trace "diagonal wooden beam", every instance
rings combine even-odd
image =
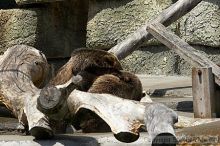
[[[169,30],[163,25],[159,23],[155,23],[153,24],[152,24],[147,27],[147,31],[151,34],[162,43],[168,47],[169,48],[175,51],[178,55],[184,59],[193,66],[196,67],[212,67],[212,71],[215,76],[215,81],[220,87],[220,68],[213,62],[205,56],[192,47],[187,43],[183,40],[181,39],[171,31]]]
[[[109,52],[111,52],[115,54],[120,60],[124,58],[130,54],[143,44],[145,41],[150,39],[151,37],[150,33],[149,33],[145,30],[149,23],[147,21],[146,24],[132,34],[126,39],[109,50]],[[186,14],[190,11],[202,1],[203,0],[178,0],[177,2],[172,5],[168,8],[162,11],[156,18],[152,23],[161,23],[165,25],[166,26],[168,26],[181,17]]]

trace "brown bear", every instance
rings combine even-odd
[[[66,83],[73,75],[77,75],[80,71],[87,70],[94,68],[100,68],[111,69],[122,70],[121,64],[120,63],[116,56],[113,54],[103,50],[96,49],[80,48],[81,49],[77,49],[72,52],[70,60],[63,66],[59,69],[57,75],[51,80],[49,84],[56,85],[60,85]]]
[[[105,74],[98,77],[95,80],[89,89],[88,92],[95,93],[106,93],[114,95],[122,98],[134,100],[138,101],[142,98],[143,92],[142,86],[141,82],[137,76],[132,73],[124,71],[119,71],[121,72],[113,72],[110,74]]]
[[[88,90],[88,92],[95,93],[105,93],[114,95],[122,98],[134,100],[139,101],[143,96],[142,84],[137,76],[131,73],[124,71],[116,71],[118,72],[113,72],[99,76],[95,79],[91,86]],[[88,110],[83,110],[78,114],[77,118],[78,117],[74,122],[75,126],[77,125],[78,129],[79,127],[81,128],[83,132],[106,132],[111,131],[110,127],[97,115],[94,113]]]
[[[142,96],[142,86],[140,80],[134,74],[127,72],[123,71],[120,63],[118,59],[112,54],[102,50],[91,49],[87,49],[83,48],[84,49],[78,49],[73,52],[69,61],[59,70],[57,75],[49,83],[53,85],[58,85],[63,84],[69,80],[73,75],[81,75],[83,80],[78,84],[78,90],[85,91],[93,93],[105,93],[112,94],[119,97],[134,100],[140,100]],[[109,126],[100,118],[95,114],[88,110],[82,110],[76,117],[74,122],[74,126],[80,126],[84,132],[99,132],[110,131]]]

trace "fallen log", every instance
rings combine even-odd
[[[158,134],[165,133],[171,133],[175,137],[173,129],[173,125],[177,119],[177,115],[173,111],[162,105],[154,103],[147,103],[143,104],[139,102],[134,101],[120,98],[109,94],[103,94],[89,93],[76,90],[73,90],[69,96],[62,96],[61,89],[63,90],[64,86],[61,88],[53,86],[53,87],[47,89],[45,88],[48,92],[42,92],[38,100],[38,109],[43,112],[49,117],[56,120],[62,118],[66,118],[66,116],[72,117],[82,110],[85,109],[89,110],[95,113],[107,123],[110,127],[116,139],[123,142],[131,142],[136,141],[139,137],[139,128],[144,125],[144,117],[148,117],[145,123],[152,123],[147,128],[152,129],[148,132],[151,134],[153,140]],[[158,118],[162,116],[158,112],[163,111],[164,113],[168,113],[165,118]],[[167,129],[161,128],[162,125],[168,127]],[[156,129],[155,130],[155,126],[160,126],[160,128]],[[155,122],[150,121],[155,121],[158,119],[161,121]],[[50,100],[44,100],[48,98]],[[154,104],[156,106],[150,106]],[[66,86],[69,87],[68,83]],[[50,93],[46,95],[45,93]]]
[[[74,76],[72,80],[63,85],[58,85],[57,87],[47,86],[42,89],[37,88],[36,86],[41,86],[48,70],[48,65],[45,56],[37,50],[31,47],[23,45],[18,45],[8,49],[2,57],[0,61],[1,76],[0,81],[0,97],[3,102],[14,114],[23,125],[28,126],[31,134],[37,138],[47,138],[52,136],[53,132],[49,124],[49,117],[52,119],[59,120],[70,116],[71,117],[75,115],[81,109],[88,109],[94,112],[107,122],[106,123],[110,125],[111,129],[118,140],[125,142],[132,142],[138,139],[139,135],[138,130],[139,127],[144,124],[143,119],[145,111],[145,106],[137,102],[120,98],[112,95],[104,94],[96,94],[83,92],[75,90],[75,83],[80,82],[82,78]],[[42,110],[47,116],[37,109],[37,103],[45,103],[41,106],[48,106],[46,110]],[[158,117],[153,113],[149,112],[154,117]]]
[[[152,38],[150,34],[146,30],[147,27],[149,23],[148,21],[146,24],[132,34],[126,39],[109,50],[109,52],[111,52],[115,54],[118,58],[120,60],[124,58],[130,54],[142,44],[146,41]],[[168,26],[173,22],[177,20],[184,15],[193,9],[197,4],[201,2],[201,0],[179,0],[174,4],[172,5],[168,8],[162,11],[156,18],[152,23],[161,23],[165,25],[166,26]]]
[[[47,117],[36,108],[36,101],[39,95],[40,91],[37,87],[42,86],[48,71],[48,65],[44,54],[32,47],[24,45],[17,45],[8,49],[0,59],[0,100],[5,104],[7,108],[11,110],[18,119],[20,123],[22,123],[25,127],[28,126],[31,133],[37,137],[42,137],[42,132],[45,134],[44,137],[50,137],[52,134],[52,129],[48,125],[48,121]]]

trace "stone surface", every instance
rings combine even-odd
[[[191,75],[191,70],[192,66],[169,49],[163,46],[150,46],[146,47],[143,47],[135,51],[124,59],[122,61],[123,68],[128,71],[130,71],[137,74],[143,74],[164,75]],[[215,48],[206,46],[192,46],[196,49],[200,51],[199,52],[205,55],[213,61],[218,64],[220,63],[220,49]]]
[[[35,42],[35,34],[37,26],[36,27],[37,19],[37,13],[33,10],[34,11],[29,10],[25,10],[14,9],[10,10],[0,10],[0,53],[3,53],[7,48],[12,46],[16,44],[22,44],[22,43],[33,46]]]
[[[124,0],[120,1],[116,0],[106,0],[102,1],[94,1],[90,2],[89,7],[89,14],[87,28],[87,46],[92,47],[109,49],[124,39],[130,34],[136,30],[148,21],[152,20],[160,12],[173,2],[170,0],[159,1],[157,0]]]
[[[189,13],[185,16],[179,21],[179,27],[180,37],[182,37],[186,41],[191,44],[203,45],[215,47],[220,47],[220,1],[218,0],[203,0],[202,2]]]
[[[88,5],[86,1],[75,1],[67,0],[64,2],[60,2],[44,4],[40,5],[39,8],[12,9],[0,10],[0,54],[10,47],[16,44],[25,44],[36,47],[37,49],[41,50],[45,53],[48,58],[62,58],[69,57],[73,49],[80,47],[85,46],[86,40],[86,34],[87,10]]]
[[[104,1],[95,1],[90,3],[89,14],[89,21],[87,27],[88,32],[87,35],[87,45],[92,47],[109,49],[119,42],[124,39],[130,34],[136,30],[142,25],[146,22],[149,22],[157,16],[159,12],[160,12],[167,7],[170,6],[173,1],[171,0],[163,0],[165,1],[157,0],[125,0],[121,1],[113,0],[106,0]],[[192,44],[203,45],[218,47],[220,46],[220,0],[204,0],[188,14],[184,17],[175,23],[171,27],[176,34],[180,36],[188,42]],[[155,44],[155,42],[150,42],[144,44]]]
[[[19,5],[27,4],[40,3],[46,3],[51,2],[62,1],[64,0],[16,0],[16,3]]]

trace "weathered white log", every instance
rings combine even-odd
[[[0,59],[0,100],[9,108],[22,124],[30,126],[29,127],[30,132],[38,138],[42,136],[48,137],[52,135],[52,131],[48,126],[47,117],[36,108],[36,101],[39,95],[40,91],[36,86],[42,86],[48,71],[48,66],[45,55],[39,51],[32,47],[24,45],[17,45],[8,49]],[[46,133],[43,136],[40,132]]]
[[[163,133],[171,133],[174,121],[177,121],[177,117],[175,113],[167,114],[165,118],[158,118],[162,116],[156,112],[161,110],[165,113],[168,111],[172,111],[164,106],[153,103],[146,103],[142,104],[142,103],[130,100],[124,99],[108,94],[100,94],[84,92],[75,90],[70,94],[66,101],[66,97],[61,96],[61,89],[54,87],[50,87],[48,94],[42,94],[38,100],[38,109],[45,113],[51,118],[57,120],[57,117],[62,118],[70,113],[73,115],[77,115],[78,111],[79,113],[81,109],[86,109],[91,111],[95,113],[107,123],[110,127],[115,136],[119,141],[126,142],[133,142],[139,138],[139,129],[144,123],[144,118],[147,112],[148,122],[156,124],[151,124],[147,127],[150,129],[149,133],[155,135],[151,137],[154,138],[156,134],[161,134],[158,128],[156,133],[154,126],[161,125],[158,123],[162,123],[162,125],[169,125],[169,119],[175,118],[172,120],[168,129],[161,129]],[[155,119],[160,119],[160,122],[155,123],[150,121],[155,121]],[[45,101],[47,96],[51,97],[52,99]],[[61,102],[64,106],[59,106]],[[70,85],[66,84],[67,88]],[[61,86],[64,88],[65,84]],[[156,106],[150,106],[152,105],[158,105]],[[65,108],[68,106],[68,109]],[[52,104],[49,103],[52,102]]]
[[[146,127],[148,132],[150,133],[151,139],[155,139],[155,138],[159,139],[159,137],[157,138],[158,135],[161,135],[162,140],[163,138],[163,136],[170,136],[175,138],[175,133],[173,128],[175,123],[179,122],[178,121],[178,115],[172,110],[168,108],[164,105],[156,103],[149,106],[146,106],[145,114],[144,118]],[[153,112],[153,117],[152,115]]]
[[[98,115],[110,126],[112,131],[117,139],[124,142],[132,142],[138,139],[139,137],[138,129],[144,124],[143,120],[145,108],[145,106],[140,104],[139,102],[135,102],[130,100],[123,99],[109,94],[100,94],[88,93],[76,90],[74,90],[70,95],[68,99],[67,98],[67,102],[70,112],[76,114],[79,110],[83,108],[88,109],[94,112]]]
[[[109,52],[111,52],[115,54],[120,60],[124,58],[130,54],[147,40],[149,40],[151,37],[150,33],[147,32],[146,29],[149,23],[148,21],[146,24],[132,34],[126,39],[109,50]],[[179,0],[174,4],[172,5],[168,8],[162,11],[152,23],[161,23],[165,25],[166,26],[170,25],[173,22],[177,20],[184,15],[194,8],[197,4],[201,2],[201,0]]]

